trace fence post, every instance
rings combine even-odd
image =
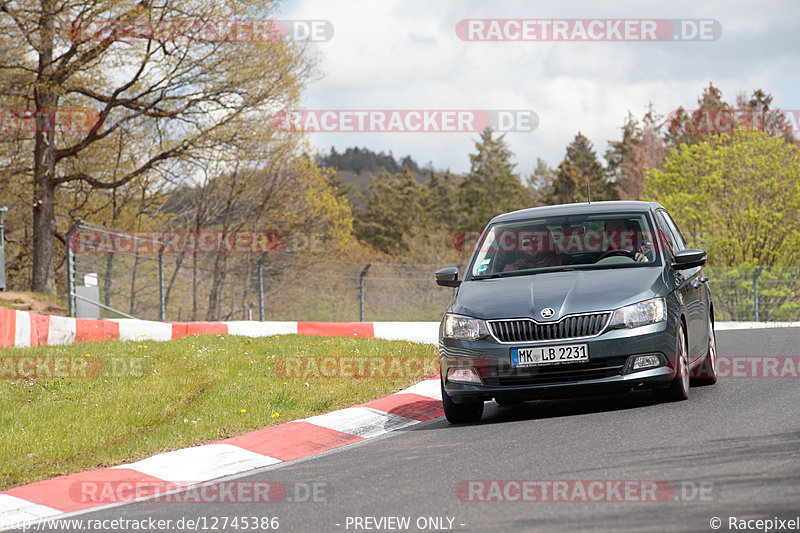
[[[166,310],[166,306],[164,286],[164,278],[163,255],[163,246],[159,249],[158,258],[158,270],[159,292],[160,299],[159,320],[161,321],[165,321]]]
[[[261,256],[257,264],[258,289],[259,299],[259,321],[264,321],[264,302],[263,269],[263,264],[266,257],[266,253],[261,255]]]
[[[8,211],[8,207],[0,207],[0,290],[5,291],[6,287],[5,264],[4,237],[4,213]]]
[[[760,266],[754,271],[753,280],[754,302],[754,321],[757,322],[759,321],[759,316],[758,293],[758,278],[765,266]]]
[[[361,272],[359,278],[359,321],[364,322],[364,278],[371,266],[371,263],[367,263],[363,270]]]
[[[67,288],[68,317],[75,317],[75,305],[76,307],[75,296],[76,292],[75,287],[75,261],[74,252],[71,247],[70,244],[72,234],[78,229],[82,222],[79,218],[71,227],[68,231],[65,237],[66,249]]]

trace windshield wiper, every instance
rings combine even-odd
[[[524,275],[535,275],[541,273],[547,273],[569,271],[576,271],[577,269],[573,267],[566,267],[553,270],[558,267],[540,267],[536,268],[532,268],[509,271],[486,275],[472,276],[471,280],[496,279],[496,278],[517,276]]]
[[[503,277],[503,274],[508,274],[506,273],[494,273],[496,274],[472,276],[472,280],[493,279]]]

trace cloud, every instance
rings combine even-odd
[[[737,93],[761,88],[775,96],[775,104],[785,109],[800,109],[800,91],[796,90],[800,75],[800,58],[796,44],[798,25],[793,1],[765,0],[755,9],[745,1],[645,3],[630,1],[607,6],[590,0],[544,3],[519,0],[493,3],[417,0],[356,1],[352,0],[293,0],[283,5],[281,16],[291,19],[322,19],[332,21],[336,33],[331,41],[316,44],[325,77],[309,86],[303,106],[314,109],[534,109],[541,123],[533,133],[509,133],[507,137],[521,172],[529,174],[539,156],[555,167],[563,157],[565,148],[579,130],[591,138],[600,157],[609,141],[617,138],[629,110],[641,117],[650,101],[663,116],[681,105],[691,107],[710,80],[721,89],[727,101],[734,101]],[[722,36],[713,42],[465,42],[456,37],[455,24],[466,18],[619,18],[716,19],[722,26]],[[310,135],[311,144],[321,150],[359,145],[400,155],[410,154],[416,161],[459,172],[467,171],[477,133],[330,133]]]

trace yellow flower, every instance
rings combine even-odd
[[[243,413],[247,412],[246,411],[246,409],[242,408],[240,412]]]
[[[278,413],[274,413],[270,416],[273,418],[279,418],[280,416],[280,414]]]

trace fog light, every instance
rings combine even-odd
[[[455,381],[469,383],[482,383],[481,379],[477,373],[473,368],[459,369],[461,368],[449,368],[447,374],[447,381]]]
[[[645,355],[643,356],[638,356],[634,361],[632,366],[632,370],[638,370],[660,366],[661,364],[661,360],[658,356],[654,355]]]

